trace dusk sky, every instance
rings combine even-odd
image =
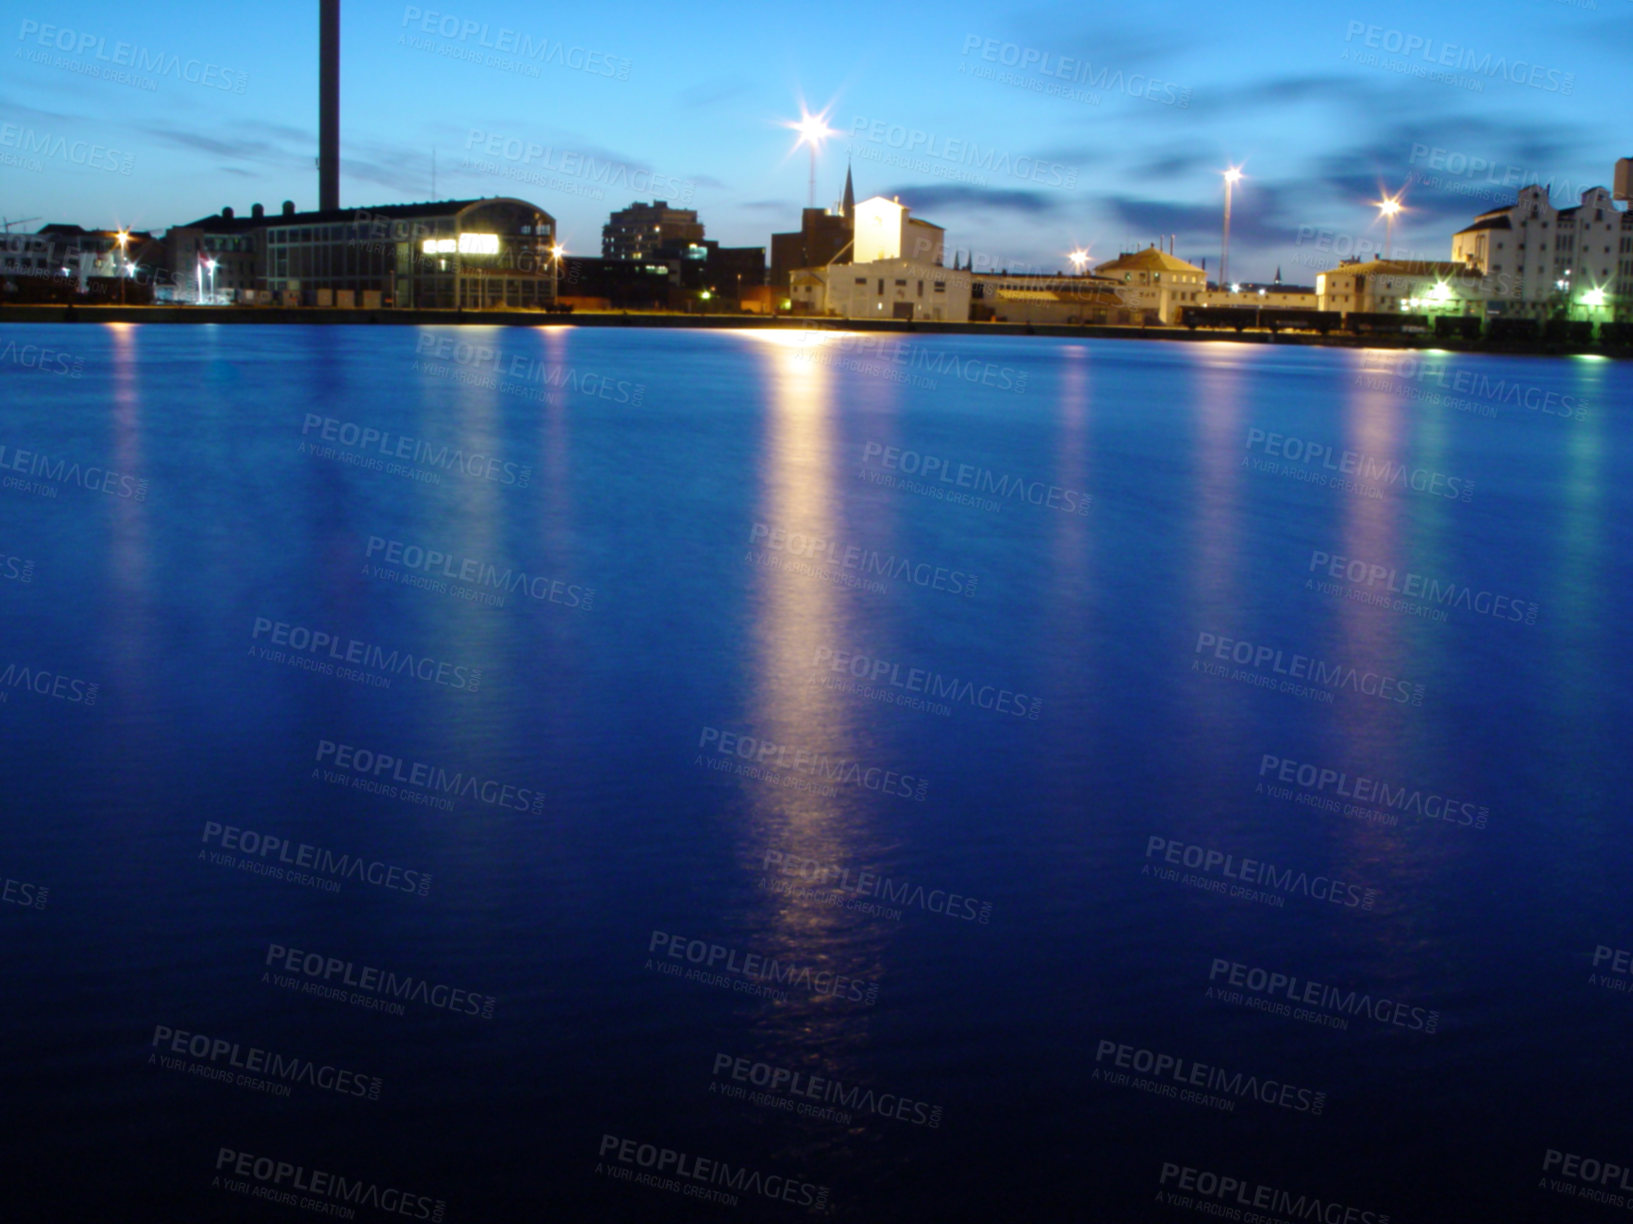
[[[1235,278],[1312,282],[1315,270],[1383,238],[1372,199],[1405,188],[1393,253],[1449,259],[1451,234],[1479,212],[1511,201],[1518,182],[1553,182],[1556,205],[1610,179],[1614,160],[1633,153],[1626,131],[1633,8],[1627,0],[1509,0],[1478,6],[1366,3],[995,6],[957,0],[928,7],[884,4],[542,6],[510,0],[461,0],[455,7],[351,2],[342,11],[342,201],[348,208],[431,199],[433,148],[438,198],[517,195],[554,214],[569,252],[596,255],[608,211],[656,196],[697,208],[710,236],[728,245],[766,245],[771,232],[794,228],[807,197],[808,155],[784,125],[806,103],[838,130],[818,159],[817,203],[837,200],[849,154],[859,197],[892,194],[947,231],[947,251],[976,252],[977,266],[1057,270],[1074,247],[1090,246],[1095,263],[1174,233],[1176,253],[1217,269],[1225,166],[1243,165],[1231,222]],[[5,3],[6,71],[0,87],[0,209],[6,217],[159,230],[220,210],[317,206],[317,4],[222,5],[175,0],[162,5]],[[68,63],[144,79],[134,84],[78,71]]]

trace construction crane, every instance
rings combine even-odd
[[[18,220],[7,220],[0,216],[0,226],[3,226],[4,232],[8,233],[13,225],[21,225],[39,221],[43,218],[37,217]]]

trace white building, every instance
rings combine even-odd
[[[852,260],[857,263],[904,259],[917,263],[938,265],[942,262],[944,233],[941,227],[910,217],[910,209],[896,201],[876,195],[855,205]]]
[[[898,319],[966,322],[970,318],[971,272],[942,266],[944,232],[941,227],[911,217],[909,209],[896,200],[875,196],[855,205],[851,263],[831,262],[824,267],[796,269],[790,275],[790,300],[793,313],[855,319]]]
[[[1325,311],[1438,315],[1483,315],[1488,297],[1488,283],[1478,270],[1456,261],[1372,260],[1364,262],[1348,261],[1318,274],[1316,287],[1318,308]]]
[[[1163,324],[1176,324],[1182,307],[1201,305],[1208,288],[1205,270],[1151,246],[1144,250],[1124,254],[1093,269],[1096,278],[1108,278],[1121,284],[1123,300],[1128,307]]]
[[[1611,191],[1599,186],[1582,192],[1578,206],[1555,210],[1545,187],[1533,184],[1519,189],[1515,205],[1485,212],[1453,237],[1452,258],[1488,277],[1492,314],[1544,318],[1566,308],[1574,318],[1626,317],[1633,291],[1633,214],[1618,208]]]
[[[966,321],[970,318],[971,273],[907,259],[879,259],[874,261],[832,265],[819,269],[798,269],[791,274],[790,295],[794,313],[854,319],[893,319],[947,321]]]

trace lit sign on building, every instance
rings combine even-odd
[[[498,234],[468,233],[461,233],[457,239],[451,238],[428,238],[424,240],[422,249],[425,254],[451,254],[456,252],[467,255],[486,255],[499,254],[500,243]]]

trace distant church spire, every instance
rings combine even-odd
[[[847,170],[841,208],[842,216],[848,219],[853,219],[855,203],[854,192],[850,165],[847,160]]]
[[[1279,285],[1282,284],[1282,273],[1278,264],[1273,284]]]

